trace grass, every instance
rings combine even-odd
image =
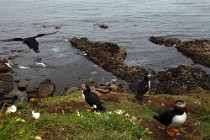
[[[166,133],[162,125],[155,121],[152,117],[154,115],[169,109],[175,100],[180,99],[185,100],[190,106],[192,111],[188,112],[188,117],[186,123],[180,127],[180,135],[176,136],[175,139],[190,140],[201,140],[210,136],[210,101],[209,103],[210,94],[202,92],[198,94],[189,94],[185,96],[174,96],[162,94],[158,95],[153,95],[146,97],[142,103],[136,101],[133,95],[129,94],[118,94],[118,93],[107,95],[100,95],[100,97],[104,103],[103,105],[107,108],[107,112],[91,112],[90,109],[83,100],[80,93],[76,93],[66,96],[59,96],[47,98],[37,104],[33,109],[41,113],[41,117],[36,120],[31,118],[31,107],[30,103],[18,105],[18,112],[11,114],[5,114],[1,110],[0,117],[0,139],[4,140],[11,139],[9,140],[23,139],[28,140],[33,139],[37,136],[39,136],[43,139],[48,140],[71,140],[69,139],[82,140],[90,139],[93,140],[108,140],[113,139],[118,140],[136,140],[142,138],[145,140],[168,140],[172,139]]]

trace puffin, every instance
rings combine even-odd
[[[58,32],[57,30],[56,32],[43,34],[39,34],[36,36],[24,38],[15,38],[3,40],[0,40],[4,42],[17,41],[22,41],[24,45],[25,44],[30,48],[28,49],[33,49],[35,53],[39,53],[40,51],[39,50],[39,46],[38,48],[39,44],[36,40],[37,37],[42,37],[42,36],[54,34]]]
[[[148,70],[148,74],[144,76],[143,80],[138,83],[137,84],[137,92],[135,96],[136,99],[141,101],[143,97],[147,95],[148,94],[151,87],[151,83],[150,78],[152,75],[151,74],[151,70]]]
[[[174,137],[176,133],[181,132],[177,129],[173,128],[174,127],[180,126],[186,121],[187,117],[187,115],[185,111],[189,111],[190,109],[187,103],[186,103],[182,100],[177,100],[175,103],[175,107],[171,110],[169,110],[163,113],[158,115],[154,115],[153,118],[154,119],[158,121],[160,123],[164,125],[169,136]]]
[[[89,85],[85,84],[82,84],[81,86],[83,90],[82,92],[82,96],[83,98],[89,106],[95,109],[97,110],[95,111],[105,111],[106,109],[106,108],[102,106],[102,101],[101,103],[100,99],[96,93],[92,92],[91,91]]]

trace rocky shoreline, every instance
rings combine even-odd
[[[192,59],[195,64],[199,64],[203,65],[207,67],[210,67],[210,40],[204,39],[198,40],[198,39],[190,41],[186,41],[182,42],[180,39],[176,38],[169,38],[162,36],[154,37],[153,35],[149,40],[154,43],[160,45],[164,45],[168,47],[176,46],[175,47],[176,49],[184,55],[189,58]]]
[[[86,53],[85,57],[108,72],[110,72],[118,78],[124,80],[129,83],[129,88],[131,92],[135,92],[137,82],[142,79],[145,74],[147,73],[147,69],[137,66],[128,66],[124,63],[127,53],[125,49],[121,48],[116,44],[111,43],[107,42],[96,42],[90,41],[86,38],[75,38],[70,39],[72,46]],[[162,93],[175,95],[180,94],[184,94],[188,93],[193,90],[199,89],[210,90],[210,75],[204,71],[197,67],[184,65],[180,65],[180,66],[163,71],[156,72],[152,70],[154,76],[152,80],[152,92],[158,94]],[[8,103],[10,104],[16,101],[20,98],[19,92],[26,93],[26,99],[32,97],[43,98],[47,97],[54,96],[56,89],[56,85],[52,83],[50,79],[46,79],[40,83],[38,87],[35,87],[27,83],[18,80],[13,78],[13,74],[12,69],[7,65],[8,61],[4,59],[0,59],[0,97],[1,101],[0,104]],[[156,44],[164,45],[168,46],[175,46],[177,50],[181,52],[185,55],[191,58],[196,62],[202,64],[201,62],[208,66],[209,61],[208,54],[210,44],[208,40],[199,40],[182,42],[177,38],[152,37],[149,39]],[[127,90],[121,85],[117,85],[113,81],[105,84],[91,84],[95,91],[105,94],[116,91],[120,92],[124,92]],[[71,92],[80,91],[80,88],[76,87],[67,88],[65,92],[61,95],[67,95],[73,93]],[[15,94],[14,89],[20,91]]]

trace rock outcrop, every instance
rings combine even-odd
[[[124,64],[124,58],[125,60],[127,54],[125,50],[126,49],[121,48],[116,44],[111,43],[107,42],[103,43],[97,42],[92,42],[90,41],[86,38],[75,38],[77,37],[70,39],[70,44],[71,42],[72,46],[86,53],[85,57],[90,60],[94,63],[98,65],[107,71],[110,72],[117,77],[128,82],[129,83],[135,83],[140,79],[142,78],[145,73],[147,73],[146,69],[143,68],[138,66],[128,66]]]
[[[177,50],[183,54],[184,55],[192,59],[195,64],[198,64],[196,63],[203,65],[207,67],[210,67],[210,40],[196,40],[192,41],[186,41],[176,46]]]
[[[11,68],[6,65],[6,64],[8,61],[4,59],[0,59],[0,73],[6,73],[12,70],[11,69]]]
[[[180,66],[173,68],[171,68],[166,71],[162,71],[158,72],[157,77],[157,78],[159,82],[157,85],[156,91],[157,93],[174,94],[172,95],[178,94],[182,94],[187,93],[199,87],[200,87],[206,90],[210,90],[210,76],[205,73],[207,72],[205,72],[199,68],[184,65],[180,65]]]
[[[55,93],[56,88],[55,84],[50,81],[52,80],[46,79],[42,82],[41,82],[38,88],[38,94],[37,92],[38,97],[42,98],[49,97],[53,96]]]
[[[151,36],[149,39],[150,41],[156,44],[160,45],[164,45],[168,47],[171,47],[175,45],[175,46],[181,43],[181,40],[177,38],[169,38],[162,36],[154,37],[156,36]]]
[[[115,44],[110,43],[106,43],[92,42],[85,38],[74,38],[69,42],[75,47],[83,51],[88,55],[84,56],[107,71],[111,72],[115,76],[128,82],[130,90],[135,92],[137,82],[143,78],[141,77],[147,73],[146,69],[136,66],[132,66],[130,67],[124,64],[123,62],[126,56],[126,51]],[[169,69],[165,71],[161,71],[156,75],[153,70],[153,75],[155,75],[157,81],[153,84],[154,86],[152,91],[156,93],[175,94],[183,94],[188,92],[197,88],[202,88],[206,90],[210,90],[210,79],[208,74],[200,69],[195,67],[189,66],[181,65],[177,67]],[[167,46],[177,46],[177,48],[186,43],[187,42],[182,43],[179,39],[175,38],[151,37],[152,41],[158,44],[163,44]],[[107,93],[108,89],[100,89],[98,90]],[[208,46],[208,42],[203,42],[202,40],[203,45]],[[206,52],[208,51],[208,47],[204,47],[206,48]],[[193,42],[189,44],[194,44]],[[152,80],[155,81],[155,79]]]
[[[175,46],[177,50],[183,54],[191,59],[192,59],[195,64],[199,64],[203,65],[207,67],[210,67],[210,40],[205,40],[207,39],[201,40],[197,40],[187,41],[181,42],[181,40],[177,38],[167,38],[163,36],[159,36],[157,37],[151,36],[149,40],[154,43],[160,45],[164,45],[168,47],[171,46]]]

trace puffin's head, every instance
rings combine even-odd
[[[153,70],[149,69],[147,71],[148,74],[147,75],[148,78],[150,78],[154,75],[152,75],[152,71]]]
[[[88,88],[90,87],[86,84],[81,84],[81,88],[84,90],[90,89]]]
[[[183,110],[190,111],[190,108],[188,104],[182,100],[177,100],[175,103],[175,107],[178,108],[185,109]]]

